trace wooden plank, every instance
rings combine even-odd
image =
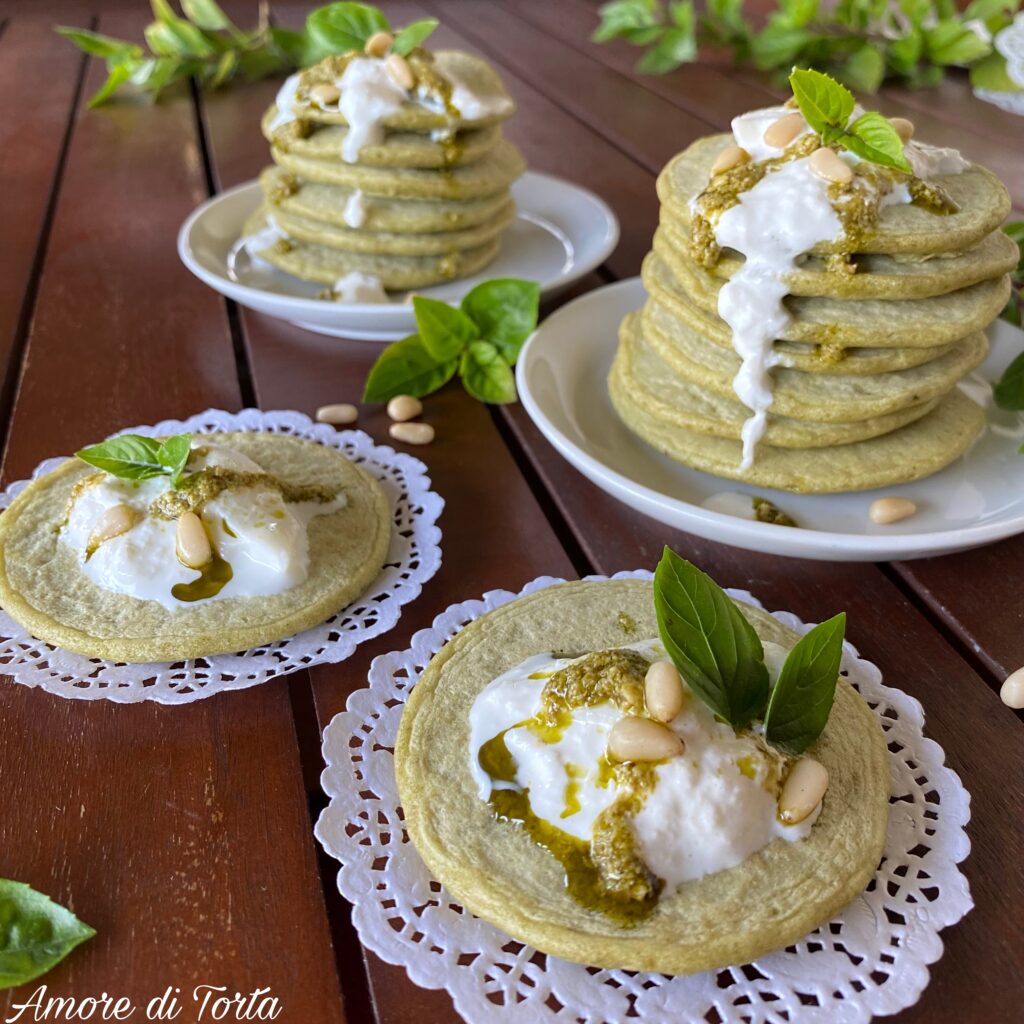
[[[0,94],[32,96],[33,119],[31,140],[24,136],[24,123],[13,117],[0,119],[0,179],[5,183],[0,198],[0,219],[4,226],[4,243],[0,248],[0,365],[6,366],[0,393],[0,422],[6,421],[20,360],[20,345],[29,314],[36,269],[43,245],[51,194],[55,185],[78,80],[85,58],[54,33],[50,17],[26,16],[10,20],[0,37]]]
[[[245,994],[266,986],[281,1002],[278,1020],[305,1024],[340,1024],[344,1018],[319,881],[286,684],[282,681],[180,707],[65,701],[6,681],[0,688],[0,775],[10,796],[0,820],[3,874],[26,881],[71,906],[100,933],[45,979],[52,995],[114,993],[141,1005],[170,986],[181,986],[190,1007],[193,985],[222,985]],[[222,303],[178,265],[174,244],[177,226],[206,193],[191,101],[186,92],[159,104],[124,103],[81,115],[72,138],[5,460],[6,480],[25,475],[43,457],[69,451],[120,427],[240,401],[232,349]],[[104,21],[102,28],[113,34],[139,35],[143,19],[134,13]],[[28,991],[24,988],[0,993],[0,1015]],[[26,132],[35,114],[27,108],[12,114]],[[103,68],[91,67],[86,90],[98,88]]]

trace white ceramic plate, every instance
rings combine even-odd
[[[185,265],[206,284],[245,307],[286,320],[313,331],[333,336],[388,342],[415,332],[415,322],[411,305],[400,295],[390,304],[354,304],[325,301],[315,298],[324,286],[306,282],[252,259],[239,242],[245,221],[263,200],[257,182],[249,182],[212,197],[191,214],[178,233],[178,252]],[[457,303],[476,283],[498,277],[517,277],[539,282],[544,297],[559,292],[602,263],[618,244],[619,224],[613,212],[601,199],[589,191],[558,178],[538,172],[527,172],[511,188],[517,207],[517,218],[503,235],[501,250],[496,259],[479,274],[418,292],[437,299]]]
[[[641,306],[646,296],[639,278],[592,291],[570,303],[543,322],[525,346],[517,368],[518,387],[525,408],[542,433],[564,457],[594,483],[629,506],[669,526],[722,543],[780,555],[831,560],[874,561],[938,555],[985,544],[1024,531],[1024,455],[1017,453],[1024,439],[1024,416],[993,407],[989,386],[1024,347],[1024,332],[999,321],[988,331],[993,343],[991,355],[962,388],[985,404],[990,428],[968,453],[941,472],[923,480],[893,488],[844,494],[804,496],[756,488],[688,469],[651,449],[620,422],[607,395],[606,379],[617,344],[617,327],[623,316]],[[747,520],[701,507],[710,496],[725,492],[761,495],[795,518],[802,528],[795,529]],[[870,523],[867,509],[876,497],[896,493],[917,502],[918,514],[896,525],[880,526]]]

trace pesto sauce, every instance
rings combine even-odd
[[[595,706],[610,700],[621,710],[630,714],[642,714],[644,706],[644,680],[650,663],[636,651],[624,649],[612,649],[594,653],[582,658],[551,676],[541,694],[542,714],[552,719],[561,714],[569,714],[573,708]]]
[[[233,577],[233,571],[231,565],[214,551],[211,561],[200,570],[201,574],[199,578],[189,583],[180,583],[173,586],[170,592],[174,598],[183,602],[193,602],[216,596]]]
[[[757,521],[789,527],[797,527],[798,523],[791,517],[782,511],[769,500],[756,496],[751,500]]]

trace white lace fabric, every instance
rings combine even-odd
[[[403,966],[413,982],[427,988],[446,988],[461,1016],[472,1024],[535,1024],[584,1021],[705,1022],[763,1024],[861,1024],[875,1015],[893,1014],[915,1003],[928,982],[929,968],[943,953],[939,930],[959,921],[973,906],[966,879],[957,866],[968,854],[969,796],[938,745],[924,736],[921,704],[903,692],[883,685],[880,671],[846,643],[842,671],[879,716],[891,752],[891,810],[883,860],[869,888],[840,915],[793,946],[750,964],[682,978],[587,967],[538,953],[463,910],[430,875],[407,837],[399,807],[392,753],[405,699],[432,655],[469,621],[522,595],[498,591],[449,608],[413,637],[411,648],[375,659],[366,689],[357,691],[325,730],[323,786],[330,800],[315,829],[320,843],[341,864],[337,886],[353,907],[353,921],[364,944],[386,961]],[[773,613],[780,622],[802,633],[811,628],[789,613]],[[523,595],[561,581],[543,577],[524,587]],[[732,596],[761,607],[747,592],[731,591]],[[650,572],[630,572],[612,578],[650,578]]]
[[[241,431],[257,431],[305,438],[337,449],[368,472],[381,484],[390,502],[393,518],[390,548],[382,571],[362,596],[321,625],[297,635],[242,652],[173,663],[127,664],[109,662],[62,650],[36,639],[4,612],[0,610],[0,671],[19,683],[72,699],[107,699],[124,704],[150,700],[165,704],[185,704],[225,690],[241,689],[318,664],[339,662],[347,659],[360,644],[394,627],[403,606],[418,596],[424,583],[434,575],[441,564],[440,529],[435,525],[445,503],[433,490],[424,463],[411,456],[374,443],[366,433],[356,430],[338,431],[297,412],[248,409],[236,414],[212,409],[182,421],[172,420],[122,431],[147,435]],[[4,509],[30,481],[18,481],[0,494],[0,509]],[[55,469],[65,458],[45,460],[34,472],[33,479]]]

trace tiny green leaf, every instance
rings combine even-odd
[[[993,388],[993,395],[995,403],[1001,408],[1015,411],[1024,409],[1024,352],[1013,360],[1004,373],[1001,379]]]
[[[373,6],[352,2],[332,3],[313,11],[307,18],[306,25],[308,34],[328,53],[352,50],[362,51],[367,40],[378,31],[387,31],[390,25],[383,13]]]
[[[89,100],[88,107],[94,108],[102,104],[123,84],[130,78],[133,72],[132,62],[124,62],[116,65],[109,70],[107,78],[102,86]]]
[[[412,335],[387,347],[372,367],[365,384],[363,400],[369,402],[385,402],[396,395],[405,394],[422,397],[439,389],[453,377],[459,365],[459,358],[442,361],[436,360],[425,347],[418,335]]]
[[[772,690],[764,720],[766,740],[791,755],[799,755],[814,743],[825,727],[831,712],[841,661],[846,619],[845,612],[813,628],[792,649]]]
[[[175,487],[187,460],[191,442],[191,434],[176,435],[163,442],[155,438],[133,434],[126,434],[114,437],[76,452],[76,456],[83,461],[114,476],[125,479],[144,480],[163,475],[171,476]]]
[[[991,49],[990,43],[956,18],[951,18],[940,21],[924,33],[925,50],[929,58],[935,63],[941,65],[967,65],[989,53]]]
[[[536,282],[506,278],[488,281],[474,287],[462,300],[461,308],[479,329],[479,337],[494,344],[509,365],[515,365],[523,344],[536,327],[539,307],[540,289]]]
[[[133,43],[116,39],[87,30],[61,26],[55,30],[61,35],[69,40],[89,55],[104,58],[111,58],[117,60],[133,57],[142,57],[142,48]]]
[[[423,345],[433,358],[439,362],[450,360],[459,356],[468,344],[480,336],[476,325],[465,313],[443,302],[417,295],[412,299],[419,337]]]
[[[157,458],[159,462],[171,476],[172,486],[177,487],[191,450],[191,434],[186,433],[170,437],[163,442],[157,452]]]
[[[845,128],[854,109],[855,101],[850,91],[826,74],[810,69],[794,69],[788,79],[800,110],[811,129],[823,135],[829,128]]]
[[[881,85],[885,74],[885,60],[879,47],[872,43],[866,43],[849,58],[842,70],[844,80],[853,88],[870,93],[875,93]]]
[[[435,31],[439,24],[437,19],[427,18],[413,22],[402,29],[395,35],[391,50],[404,56],[420,45]]]
[[[862,158],[881,165],[890,166],[910,174],[912,169],[904,153],[902,140],[889,120],[879,113],[872,111],[859,116],[851,125],[841,141],[842,145]]]
[[[234,27],[223,11],[214,0],[181,0],[182,9],[188,19],[200,29],[211,31],[234,29]]]
[[[637,70],[642,73],[651,74],[662,74],[667,73],[695,59],[697,52],[697,44],[692,25],[690,28],[675,27],[664,31],[656,43],[637,63]]]
[[[747,725],[763,713],[768,696],[768,677],[762,645],[756,633],[727,594],[709,577],[666,547],[654,577],[654,601],[661,640],[686,682],[716,714],[738,729]]]
[[[27,885],[0,878],[0,989],[21,985],[46,973],[62,960],[77,946],[95,935],[95,931],[69,911]]]
[[[463,385],[469,394],[480,401],[491,404],[506,404],[516,401],[517,397],[514,374],[496,346],[486,341],[473,341],[463,352],[459,371]]]

